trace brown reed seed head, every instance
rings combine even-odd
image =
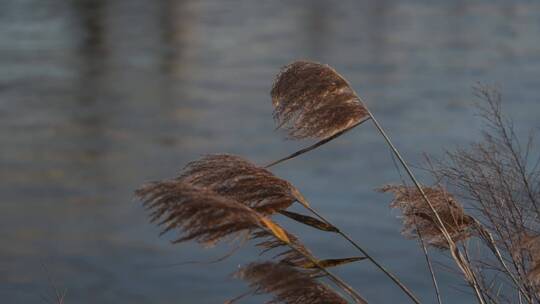
[[[196,186],[209,188],[220,195],[231,198],[254,209],[256,211],[262,214],[270,214],[285,209],[297,200],[303,199],[297,189],[288,182],[275,176],[269,171],[263,168],[257,166],[238,156],[223,154],[218,154],[214,155],[208,155],[190,163],[185,168],[177,180],[187,183],[192,184]]]
[[[280,127],[286,128],[291,138],[299,139],[304,138],[325,138],[350,127],[367,116],[368,112],[345,79],[329,66],[314,62],[306,61],[296,61],[282,68],[281,72],[276,77],[271,92],[274,109],[274,118]]]
[[[344,304],[348,302],[327,286],[313,278],[313,273],[310,271],[302,271],[282,263],[263,262],[261,263],[251,263],[239,270],[236,274],[236,276],[250,283],[250,287],[253,294],[273,294],[273,299],[266,304],[283,303],[297,304],[301,303],[320,304]]]
[[[439,223],[432,210],[426,202],[420,192],[414,187],[408,187],[400,185],[388,185],[378,190],[381,192],[389,192],[394,194],[394,198],[389,206],[392,208],[398,208],[402,210],[403,223],[402,234],[408,238],[417,238],[419,232],[427,245],[442,249],[448,249],[448,243],[439,228]],[[440,187],[422,187],[426,195],[439,215],[451,237],[454,242],[462,241],[470,237],[472,229],[474,225],[474,219],[467,215],[459,202],[449,193]]]
[[[172,243],[176,243],[190,240],[194,240],[204,245],[211,246],[215,244],[220,240],[237,235],[241,232],[249,233],[256,230],[261,226],[260,219],[256,212],[239,203],[221,196],[209,190],[198,188],[188,184],[176,181],[161,181],[147,184],[136,191],[136,195],[144,202],[145,207],[151,211],[151,220],[163,228],[161,235],[171,230],[176,230],[179,235]]]
[[[516,245],[512,253],[515,257],[523,257],[523,260],[530,260],[530,262],[527,274],[527,278],[532,285],[538,290],[540,287],[540,235],[535,235],[523,232],[515,243]]]

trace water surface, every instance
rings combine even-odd
[[[158,266],[197,259],[206,261],[225,253],[227,249],[204,250],[194,244],[169,245],[169,237],[157,238],[158,229],[148,223],[144,210],[133,199],[132,191],[145,181],[175,176],[185,163],[207,153],[225,152],[239,154],[261,164],[282,156],[309,142],[284,141],[284,134],[274,131],[269,89],[279,67],[295,59],[311,59],[330,64],[344,74],[382,122],[406,157],[418,165],[423,152],[440,155],[443,150],[478,139],[480,122],[474,115],[472,88],[477,82],[499,85],[505,97],[507,113],[513,116],[521,129],[538,128],[540,82],[540,5],[532,1],[401,1],[156,1],[122,0],[71,1],[9,0],[0,2],[0,296],[5,303],[38,303],[52,297],[51,277],[59,288],[68,289],[66,303],[220,303],[245,291],[246,285],[228,277],[239,265],[258,258],[256,250],[248,247],[223,263],[211,265]],[[400,237],[398,215],[388,209],[389,197],[373,192],[376,187],[400,180],[385,145],[369,123],[327,146],[277,168],[273,172],[293,182],[320,211],[339,224],[430,304],[433,300],[430,280],[418,244]],[[373,303],[407,303],[400,291],[368,264],[360,263],[337,271]],[[356,254],[346,243],[297,226],[291,226],[321,258]],[[458,277],[441,271],[440,280],[449,303],[471,303],[473,298],[457,289],[464,289]],[[255,297],[243,303],[260,303]],[[443,254],[438,261],[450,263]]]

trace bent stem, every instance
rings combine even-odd
[[[277,161],[271,163],[264,168],[268,168],[277,164],[293,158],[305,153],[325,144],[364,122],[371,119],[375,126],[386,142],[393,153],[397,158],[416,187],[424,200],[428,205],[435,217],[437,225],[443,236],[448,243],[450,253],[458,266],[464,275],[466,280],[474,290],[479,303],[486,304],[482,296],[478,282],[474,273],[463,256],[444,224],[440,216],[426,195],[418,181],[405,161],[384,130],[369,109],[353,90],[355,96],[357,96],[360,103],[367,112],[367,116],[358,123],[327,138],[322,140],[311,146],[303,149]],[[338,233],[359,250],[375,265],[395,282],[415,303],[419,303],[418,299],[392,275],[371,257],[359,246],[351,240],[348,236],[341,232]],[[304,206],[323,220],[330,224],[330,223],[308,206]],[[338,73],[334,71],[341,79],[347,83],[348,87],[352,88],[346,79]]]
[[[415,303],[420,304],[419,299],[393,274],[389,271],[382,265],[378,262],[364,249],[353,240],[345,233],[342,231],[314,209],[308,205],[302,204],[304,207],[320,219],[330,225],[331,225],[337,229],[337,233],[346,240],[354,247],[359,251],[374,265],[387,276],[397,285],[401,288],[404,293]]]
[[[425,242],[419,229],[416,229],[416,230],[418,234],[421,246],[423,250],[424,255],[426,259],[426,262],[428,266],[435,291],[438,304],[442,304],[442,302],[440,292],[436,278],[432,264],[426,247]]]
[[[297,151],[285,157],[272,162],[264,166],[265,169],[269,168],[278,164],[294,158],[315,149],[325,144],[342,135],[370,119],[370,116],[367,116],[351,126],[346,129],[340,131],[324,139],[319,141],[312,145]]]
[[[368,113],[376,128],[384,139],[389,147],[403,167],[411,180],[421,195],[423,199],[428,205],[434,215],[441,232],[448,243],[450,252],[457,265],[463,273],[467,280],[473,288],[478,301],[482,304],[486,304],[483,298],[476,278],[472,270],[467,266],[466,261],[461,253],[452,239],[441,218],[437,211],[423,190],[420,184],[405,161],[384,130],[368,108],[366,107]]]
[[[347,241],[360,252],[374,265],[394,282],[414,303],[419,304],[421,303],[411,290],[404,285],[398,278],[377,261],[364,249],[353,240],[351,238],[314,209],[307,204],[301,203],[303,206],[313,214],[326,223],[334,227],[338,230],[337,233]],[[367,116],[348,128],[338,132],[312,145],[297,151],[285,157],[272,162],[263,167],[266,169],[286,161],[292,159],[317,148],[327,143],[360,125],[372,118],[372,115]]]
[[[515,286],[519,289],[520,295],[524,296],[528,303],[533,303],[531,298],[529,297],[527,292],[525,291],[523,287],[518,281],[506,264],[503,257],[498,248],[495,240],[490,232],[486,229],[483,226],[477,219],[474,219],[476,227],[480,231],[481,235],[485,238],[489,245],[488,246],[496,257],[505,270],[507,274],[512,280]]]
[[[320,264],[318,260],[312,256],[299,249],[290,242],[286,242],[282,240],[282,242],[297,253],[301,255],[307,259],[327,276],[338,286],[344,291],[358,304],[368,304],[368,302],[349,285],[343,280],[332,273]],[[266,228],[262,227],[268,234],[274,235],[274,232]]]

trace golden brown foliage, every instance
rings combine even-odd
[[[297,304],[309,303],[312,304],[347,304],[346,300],[322,283],[313,278],[315,273],[308,271],[303,271],[282,263],[263,262],[261,263],[252,263],[244,267],[236,273],[236,276],[249,282],[253,294],[273,294],[273,299],[265,303],[268,304],[278,303]]]
[[[418,237],[419,232],[427,244],[439,248],[444,249],[448,249],[448,243],[442,234],[432,210],[427,204],[422,196],[415,187],[409,187],[398,185],[388,185],[378,190],[382,192],[390,192],[394,194],[394,198],[390,205],[393,208],[398,208],[402,210],[403,224],[402,232],[404,236],[411,238]],[[456,201],[452,195],[440,187],[424,187],[422,188],[443,222],[453,241],[456,242],[469,238],[474,224],[474,220],[466,214],[462,206]]]
[[[223,154],[218,154],[214,155],[208,155],[201,158],[188,164],[184,169],[178,180],[197,186],[209,188],[220,195],[231,198],[254,209],[254,210],[263,214],[270,214],[288,207],[297,200],[304,201],[304,199],[296,188],[288,182],[275,176],[269,171],[263,168],[257,166],[238,156]]]
[[[308,61],[296,61],[282,68],[281,72],[276,77],[271,92],[272,100],[274,107],[274,118],[278,123],[278,127],[285,127],[288,131],[290,137],[298,139],[305,138],[325,138],[349,128],[368,116],[368,112],[345,79],[341,76],[330,66]]]

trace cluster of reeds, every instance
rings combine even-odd
[[[486,126],[482,141],[473,144],[468,148],[449,151],[443,160],[430,161],[428,168],[439,182],[452,190],[466,205],[475,222],[474,229],[478,242],[474,243],[476,253],[478,245],[485,252],[493,253],[491,260],[481,253],[469,258],[469,264],[478,279],[479,287],[485,303],[540,303],[540,245],[539,240],[540,208],[540,160],[533,160],[532,136],[525,145],[522,145],[511,121],[502,114],[502,102],[501,95],[496,89],[484,86],[475,88],[476,95],[483,101],[479,104],[480,114]],[[468,250],[466,243],[463,250]]]
[[[499,303],[504,297],[494,293],[486,269],[496,269],[506,275],[517,291],[519,299],[531,303],[538,300],[536,291],[540,281],[540,254],[535,253],[540,245],[534,231],[539,213],[532,217],[528,211],[535,210],[538,193],[534,186],[539,185],[522,166],[520,151],[513,150],[516,138],[513,132],[508,133],[500,115],[491,122],[510,138],[500,142],[490,135],[488,146],[475,147],[485,152],[483,156],[470,152],[449,153],[452,166],[430,167],[440,183],[431,187],[421,185],[384,130],[372,113],[344,78],[329,66],[309,61],[298,61],[285,66],[277,76],[271,92],[275,119],[279,127],[286,129],[290,137],[295,139],[310,138],[318,139],[317,143],[264,166],[259,166],[239,156],[221,154],[205,156],[188,164],[176,178],[145,184],[135,192],[150,212],[151,220],[163,228],[163,233],[174,231],[177,235],[172,242],[195,241],[207,246],[223,242],[258,240],[257,246],[263,251],[279,250],[272,261],[255,262],[244,266],[235,275],[249,283],[250,292],[228,302],[234,302],[246,295],[271,294],[274,299],[270,303],[367,303],[366,299],[346,282],[331,272],[329,268],[363,260],[373,264],[415,303],[421,302],[402,282],[348,235],[318,212],[292,183],[278,177],[269,171],[270,167],[296,157],[327,143],[366,121],[372,122],[411,179],[413,186],[389,185],[379,190],[395,194],[391,207],[402,209],[405,236],[419,240],[430,269],[438,302],[442,302],[428,250],[428,246],[447,251],[480,303]],[[320,259],[301,243],[299,238],[272,219],[277,213],[326,233],[337,234],[360,252],[360,256]],[[467,243],[475,235],[493,255],[495,262],[482,264],[471,256]],[[478,214],[467,214],[458,199],[444,188],[443,183],[458,189],[477,205]],[[482,176],[479,169],[474,169],[466,162],[476,162],[475,157],[483,157],[477,166],[487,166],[488,176]],[[286,209],[296,202],[308,213],[297,213]],[[498,162],[499,144],[506,147],[502,163]],[[484,97],[489,97],[491,110],[500,108],[486,92]],[[509,168],[507,161],[514,161]]]

